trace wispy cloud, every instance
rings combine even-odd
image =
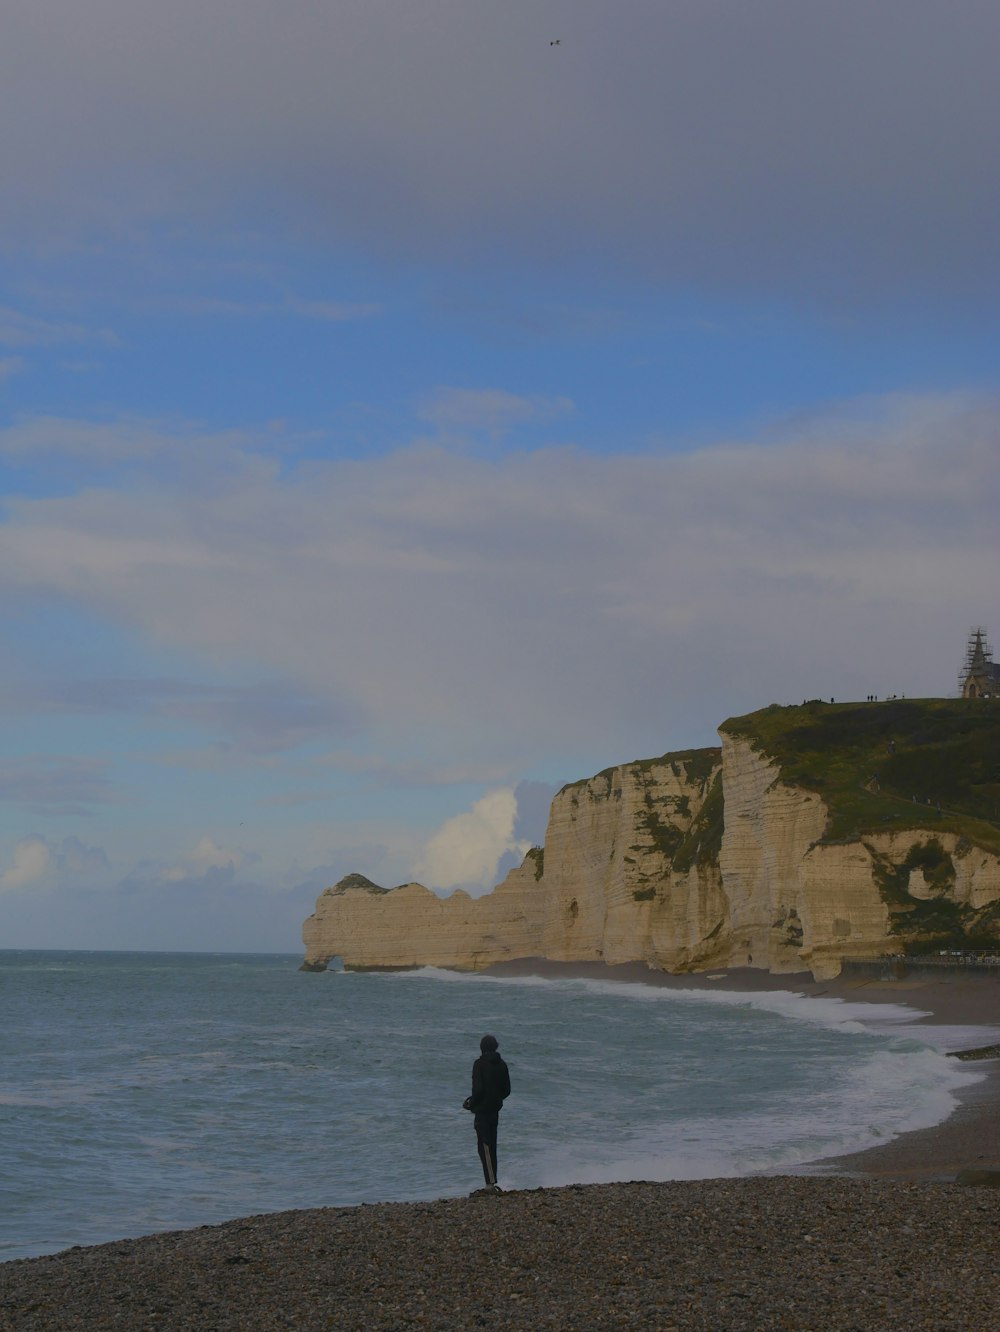
[[[351,733],[358,721],[326,697],[309,696],[289,683],[274,681],[249,685],[218,685],[167,678],[111,677],[90,679],[76,678],[37,677],[7,690],[8,706],[20,711],[107,716],[124,713],[181,722],[221,737],[213,751],[217,758],[233,759],[247,754],[263,758],[327,736]],[[184,764],[192,764],[192,754],[183,755]]]
[[[79,815],[91,812],[94,807],[121,802],[124,797],[111,781],[108,763],[99,759],[39,755],[13,759],[0,759],[0,800],[20,807],[36,815]]]
[[[167,302],[172,309],[196,316],[217,316],[253,318],[294,317],[322,322],[343,323],[374,318],[382,312],[382,306],[375,302],[344,302],[310,299],[288,296],[278,299],[241,299],[207,296],[173,297]]]
[[[0,383],[22,372],[27,364],[23,357],[8,357],[6,358],[0,358]]]
[[[338,323],[370,318],[378,315],[382,308],[378,303],[368,302],[357,303],[297,298],[288,298],[284,307],[290,313],[309,319]]]
[[[489,388],[478,389],[454,387],[441,387],[421,403],[418,411],[419,417],[443,431],[485,431],[496,434],[505,433],[515,426],[528,421],[549,420],[572,413],[575,405],[566,397],[541,395],[519,396],[501,389]]]
[[[191,445],[192,434],[197,434],[198,451],[212,450],[215,444],[230,446],[237,442],[237,436],[230,434],[213,439],[202,432],[167,431],[146,421],[128,418],[105,422],[32,415],[0,430],[0,454],[14,461],[31,461],[38,458],[63,458],[96,465],[129,461],[148,461],[165,453],[175,454]]]
[[[43,414],[24,414],[0,430],[0,456],[16,466],[29,466],[35,463],[75,470],[77,476],[93,479],[100,469],[126,466],[143,475],[146,484],[193,484],[196,476],[200,485],[215,484],[210,478],[237,470],[243,476],[255,468],[270,475],[285,457],[293,457],[304,445],[316,444],[316,431],[294,431],[281,421],[266,422],[255,430],[233,429],[208,430],[200,421],[155,421],[123,413],[107,419],[85,419]]]
[[[327,752],[313,760],[313,765],[317,770],[330,769],[370,778],[380,788],[416,788],[479,785],[492,786],[512,780],[514,774],[509,762],[492,762],[487,759],[474,763],[445,762],[436,764],[411,760],[392,759],[384,756],[355,753],[347,750]]]
[[[28,314],[8,306],[0,306],[0,345],[19,348],[46,347],[68,343],[100,343],[111,346],[118,345],[118,338],[110,329],[95,329],[81,324],[63,321],[56,321]]]

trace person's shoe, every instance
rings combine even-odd
[[[498,1184],[494,1184],[489,1191],[496,1194],[501,1194],[505,1191]]]

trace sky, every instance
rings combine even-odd
[[[0,615],[0,947],[295,951],[318,892],[348,873],[482,894],[542,836],[553,792],[612,764],[715,742],[721,721],[775,702],[953,694],[970,626],[1000,629],[1000,176],[998,172],[1000,5],[986,0],[160,0],[0,0]]]

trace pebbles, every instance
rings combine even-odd
[[[771,1329],[968,1332],[1000,1326],[1000,1192],[947,1184],[808,1177],[582,1186],[438,1201],[279,1213],[0,1265],[0,1329],[188,1329],[207,1332],[300,1328],[317,1329],[626,1328],[766,1332]]]

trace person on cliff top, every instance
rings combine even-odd
[[[463,1103],[463,1107],[474,1114],[474,1125],[477,1137],[477,1148],[484,1174],[486,1191],[501,1192],[497,1179],[497,1136],[499,1112],[511,1090],[508,1066],[498,1052],[498,1042],[495,1036],[487,1034],[480,1041],[481,1056],[474,1062],[472,1073],[472,1093]]]

